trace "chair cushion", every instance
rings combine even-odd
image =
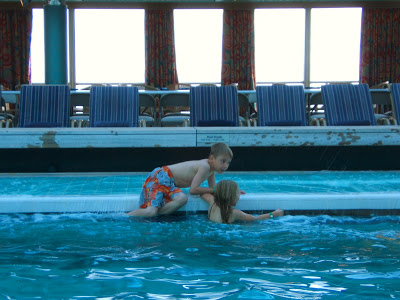
[[[302,126],[302,121],[300,120],[281,120],[279,121],[271,121],[265,122],[265,126]]]
[[[26,122],[25,127],[30,128],[47,128],[58,127],[62,127],[62,125],[61,123],[53,122],[30,122],[32,123],[27,123]]]
[[[224,120],[199,120],[198,122],[198,126],[201,127],[223,127],[236,126],[234,121]]]
[[[129,122],[125,121],[97,121],[99,122],[94,122],[94,127],[129,127]]]
[[[371,122],[368,120],[352,120],[350,121],[339,121],[335,124],[338,126],[347,126],[345,125],[352,126],[367,126],[371,125]]]

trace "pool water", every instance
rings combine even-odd
[[[355,193],[364,192],[391,193],[400,191],[400,171],[349,172],[320,171],[318,172],[228,172],[216,175],[216,180],[229,179],[234,180],[239,183],[240,188],[249,193],[308,193]],[[43,196],[52,195],[56,196],[75,195],[123,195],[140,194],[142,185],[149,173],[124,173],[120,174],[106,173],[89,173],[56,174],[6,174],[0,175],[0,195],[39,195]],[[207,186],[205,181],[202,186]],[[183,190],[188,193],[188,188]]]
[[[209,221],[205,215],[172,216],[150,219],[135,219],[122,214],[62,214],[0,215],[0,299],[396,299],[400,298],[400,216],[363,218],[319,216],[286,216],[276,219],[244,224],[216,224]]]

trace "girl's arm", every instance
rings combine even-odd
[[[204,200],[210,205],[212,205],[214,202],[214,196],[212,194],[206,193],[207,194],[203,194],[202,193],[201,198]]]
[[[236,209],[234,209],[232,214],[233,216],[233,221],[248,221],[263,220],[271,218],[271,213],[264,214],[256,216],[251,215],[244,212],[240,210]],[[278,209],[274,211],[273,210],[272,214],[274,218],[277,217],[282,216],[284,215],[284,211],[280,209]]]

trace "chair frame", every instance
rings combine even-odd
[[[150,94],[140,93],[139,96],[139,122],[142,127],[146,127],[151,124],[149,124],[145,119],[140,119],[147,116],[151,118],[152,118],[152,127],[158,126],[157,117],[156,118],[157,110],[157,106],[155,98],[151,95]],[[147,115],[146,111],[149,107],[151,112]],[[144,110],[140,112],[140,108],[144,108]]]
[[[164,108],[173,106],[174,107],[189,107],[190,111],[190,95],[185,93],[168,93],[170,94],[165,94],[161,96],[160,100],[159,119],[159,126],[163,127],[163,119],[166,120],[171,117],[182,119],[181,121],[172,122],[173,126],[181,126],[185,127],[189,126],[190,122],[190,114],[185,114],[181,112],[183,111],[177,112],[164,114]]]

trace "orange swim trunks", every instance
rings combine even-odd
[[[171,170],[166,166],[162,166],[164,167],[154,169],[149,175],[143,185],[142,191],[140,195],[139,204],[141,208],[145,208],[150,206],[159,208],[171,201],[175,194],[182,192],[182,190],[175,186],[175,182]]]

